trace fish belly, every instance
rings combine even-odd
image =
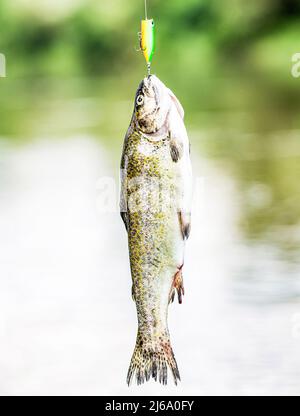
[[[133,284],[133,294],[137,305],[139,324],[141,326],[145,325],[149,327],[166,327],[167,309],[174,276],[183,263],[183,254],[184,248],[178,220],[178,216],[176,212],[154,214],[149,212],[145,213],[138,212],[129,215],[129,228],[128,232],[130,260]]]

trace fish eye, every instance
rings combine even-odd
[[[144,101],[144,96],[140,94],[139,96],[138,94],[138,98],[137,96],[136,102],[138,105],[142,105]]]

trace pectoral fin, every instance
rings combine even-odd
[[[175,291],[177,291],[179,305],[180,304],[182,303],[182,297],[184,294],[184,289],[182,273],[183,264],[177,271],[174,276],[170,294],[169,297],[169,303],[171,303],[174,301],[175,295]]]
[[[190,233],[191,229],[191,214],[189,213],[185,213],[181,211],[181,212],[178,213],[179,219],[182,235],[184,240],[189,238]]]
[[[183,155],[183,145],[177,140],[173,138],[171,138],[170,143],[170,151],[172,160],[176,163],[180,160]]]

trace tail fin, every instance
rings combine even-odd
[[[135,375],[136,375],[136,380],[138,385],[142,384],[152,378],[166,386],[168,379],[168,366],[171,371],[175,383],[177,386],[177,380],[180,380],[180,376],[174,354],[170,344],[169,336],[165,337],[161,337],[154,340],[144,341],[138,333],[137,341],[128,372],[127,381],[128,386],[130,385]]]

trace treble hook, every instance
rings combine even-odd
[[[142,35],[141,37],[141,32],[136,33],[138,34],[138,36],[140,46],[138,50],[135,46],[135,50],[138,52],[140,52],[142,50],[141,45]]]
[[[136,33],[138,34],[138,36],[140,46],[138,50],[135,46],[135,50],[138,52],[142,51],[143,53],[146,49],[147,48],[142,48],[142,36],[141,32]]]

